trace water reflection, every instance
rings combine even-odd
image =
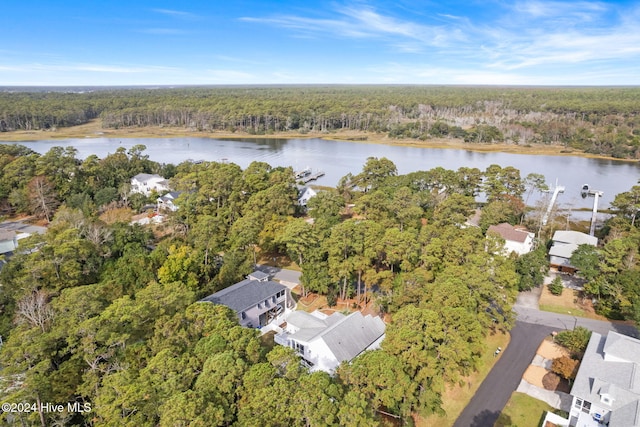
[[[627,190],[637,183],[640,173],[638,162],[632,162],[564,156],[546,156],[500,153],[475,152],[465,150],[409,147],[346,141],[336,141],[316,139],[238,138],[213,139],[207,138],[170,138],[166,139],[148,138],[125,139],[96,138],[30,142],[22,143],[39,153],[44,153],[54,146],[75,146],[81,158],[94,154],[103,157],[121,147],[128,149],[137,144],[144,144],[147,148],[146,152],[152,160],[167,163],[178,163],[187,159],[213,161],[227,159],[245,168],[253,161],[263,161],[275,166],[292,166],[295,170],[310,167],[315,170],[322,169],[327,174],[316,182],[321,185],[335,186],[340,178],[348,173],[358,173],[368,157],[387,157],[396,164],[401,174],[438,167],[455,170],[461,167],[476,167],[483,170],[493,163],[503,167],[512,166],[520,170],[523,177],[530,173],[543,174],[551,188],[556,181],[567,189],[559,198],[558,203],[570,202],[575,207],[591,208],[592,202],[591,198],[582,199],[579,192],[584,184],[589,184],[591,188],[605,192],[600,205],[604,208],[611,202],[616,194]]]

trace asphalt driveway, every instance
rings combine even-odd
[[[492,427],[495,423],[511,395],[516,389],[525,371],[533,357],[542,340],[557,328],[544,325],[539,325],[517,321],[515,326],[511,331],[511,340],[508,347],[501,353],[500,358],[483,382],[470,402],[455,422],[454,427]],[[494,349],[487,349],[487,351],[494,351]]]

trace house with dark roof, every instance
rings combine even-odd
[[[583,233],[575,231],[564,231],[560,230],[555,232],[552,239],[553,243],[549,251],[549,261],[551,267],[563,272],[575,273],[578,270],[570,264],[570,259],[573,253],[580,245],[585,244],[597,246],[598,240],[596,237]]]
[[[164,210],[168,210],[174,212],[178,210],[179,206],[175,204],[175,200],[183,193],[179,191],[173,191],[165,194],[157,199],[157,210],[159,211]]]
[[[299,188],[298,204],[301,206],[306,206],[308,201],[308,200],[317,195],[317,193],[313,188],[305,186],[306,187]]]
[[[321,370],[332,374],[341,362],[352,360],[364,351],[378,348],[384,337],[385,325],[380,317],[363,316],[361,312],[355,312],[347,315],[337,312],[329,315],[316,311],[311,313],[296,311],[288,315],[285,329],[274,337],[275,343],[292,348],[299,354],[311,371]]]
[[[142,173],[131,178],[131,192],[142,194],[148,197],[154,190],[159,193],[165,192],[169,190],[169,182],[163,177],[156,174],[150,174]]]
[[[640,426],[640,340],[611,331],[605,336],[593,332],[571,390],[573,399],[569,417],[563,425],[585,427],[635,427]]]
[[[236,312],[240,326],[261,328],[272,322],[282,321],[284,317],[295,305],[291,296],[289,288],[281,284],[269,280],[269,275],[260,271],[254,271],[244,280],[215,293],[201,300],[201,302],[209,302],[224,305]]]
[[[497,225],[491,225],[487,231],[487,235],[493,234],[498,236],[504,240],[504,252],[507,254],[514,252],[520,255],[530,252],[533,248],[535,234],[521,227],[515,227],[507,223],[502,223]]]

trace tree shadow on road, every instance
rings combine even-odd
[[[473,419],[470,427],[493,427],[494,425],[497,427],[508,427],[512,426],[511,418],[507,415],[495,411],[484,410],[480,414],[476,415]]]

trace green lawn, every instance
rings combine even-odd
[[[468,404],[480,385],[499,358],[495,358],[493,355],[494,350],[498,347],[505,349],[508,345],[510,338],[509,334],[497,333],[486,337],[486,349],[481,358],[478,365],[478,371],[473,373],[470,377],[463,378],[462,384],[448,387],[443,396],[443,403],[442,407],[446,413],[443,417],[434,415],[424,418],[416,416],[415,423],[417,427],[429,427],[433,426],[444,427],[448,427],[452,426],[460,414]]]
[[[539,427],[543,420],[546,412],[554,409],[546,403],[531,397],[523,393],[514,392],[494,426],[495,427]]]
[[[588,317],[586,318],[593,317],[590,314],[583,310],[578,308],[568,308],[564,306],[560,306],[547,304],[541,304],[539,307],[540,310],[550,312],[575,316],[582,317]]]

